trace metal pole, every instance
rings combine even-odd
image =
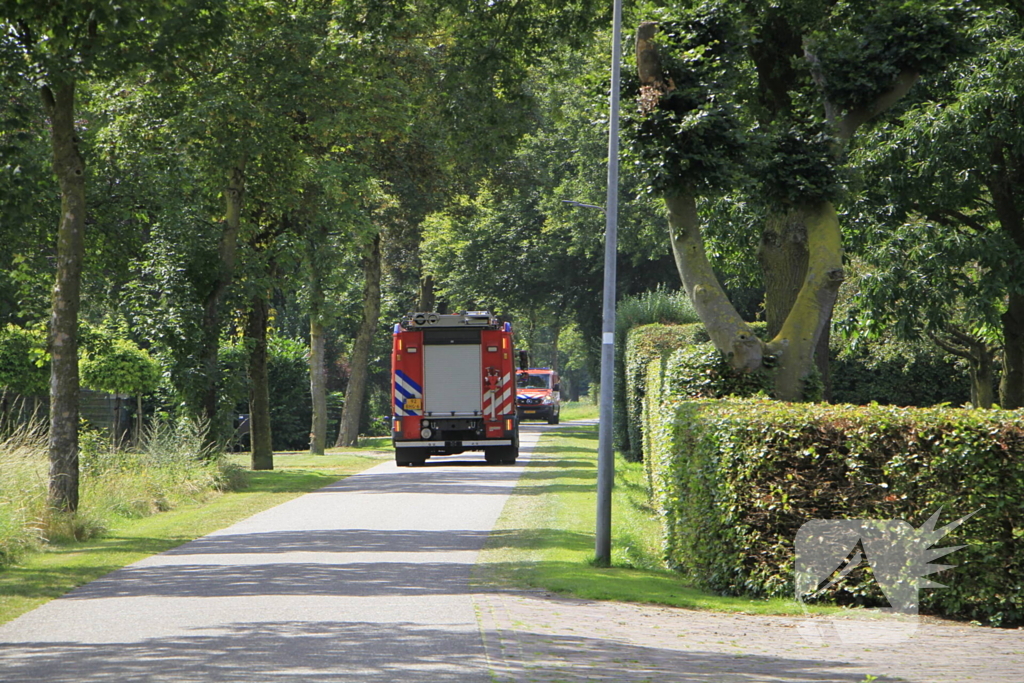
[[[600,411],[597,489],[597,507],[595,541],[595,563],[600,566],[609,566],[611,558],[611,500],[614,475],[614,457],[612,423],[614,368],[614,342],[615,320],[618,190],[619,104],[621,49],[621,28],[622,6],[621,0],[614,0],[612,62],[610,102],[606,217],[601,364]]]

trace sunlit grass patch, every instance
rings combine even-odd
[[[560,408],[560,421],[566,421],[588,419],[596,419],[599,415],[599,406],[589,402],[583,401],[581,402],[567,402],[562,404]]]

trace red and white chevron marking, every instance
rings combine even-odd
[[[483,402],[483,411],[485,415],[491,417],[510,414],[513,410],[514,394],[511,373],[506,373],[494,391],[488,391],[484,393]]]

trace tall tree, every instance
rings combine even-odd
[[[867,335],[894,328],[904,337],[924,336],[967,361],[972,373],[972,401],[981,408],[992,405],[996,355],[1003,355],[998,403],[1008,409],[1024,406],[1024,203],[1020,198],[1024,188],[1024,67],[1020,15],[998,10],[978,16],[973,26],[980,52],[950,70],[927,89],[927,98],[907,108],[896,121],[874,133],[856,155],[866,174],[865,190],[856,209],[862,228],[854,234],[866,259],[878,272],[864,283],[855,315]]]
[[[353,446],[357,444],[360,417],[366,388],[369,355],[377,327],[381,304],[381,236],[378,232],[372,239],[366,250],[363,272],[364,289],[363,294],[363,317],[355,341],[351,358],[352,371],[345,397],[338,436],[335,443],[335,447]]]
[[[836,204],[841,198],[845,151],[859,129],[902,99],[923,74],[937,70],[959,51],[958,35],[947,10],[924,5],[880,0],[855,7],[848,3],[814,2],[764,3],[752,0],[737,7],[723,3],[690,3],[661,22],[642,22],[637,35],[637,112],[631,128],[635,156],[650,175],[652,189],[664,196],[669,216],[670,240],[683,284],[717,348],[728,356],[735,370],[750,371],[768,365],[776,368],[776,394],[783,399],[799,400],[843,278],[841,233]],[[745,176],[759,178],[755,195],[768,214],[761,247],[770,316],[779,329],[768,342],[760,342],[730,302],[711,267],[704,244],[698,201],[744,184]]]
[[[78,506],[78,320],[86,211],[86,166],[76,121],[76,93],[85,78],[108,77],[152,60],[153,56],[195,37],[195,32],[209,26],[215,2],[169,2],[165,0],[151,0],[123,5],[103,0],[88,0],[72,3],[39,3],[26,0],[4,0],[0,5],[0,37],[4,72],[13,72],[37,87],[49,122],[53,171],[57,178],[61,197],[60,223],[57,230],[57,264],[52,296],[49,338],[51,360],[49,456],[50,460],[49,504],[53,509],[74,512]],[[196,28],[187,30],[191,20]]]

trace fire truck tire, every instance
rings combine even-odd
[[[552,412],[550,416],[548,417],[547,422],[550,425],[555,425],[559,424],[560,416],[558,412]]]
[[[398,466],[416,466],[423,465],[427,458],[427,450],[422,448],[404,448],[396,451],[395,459]]]
[[[518,456],[518,448],[515,446],[505,446],[501,447],[495,447],[484,449],[486,463],[493,464],[514,464]]]

